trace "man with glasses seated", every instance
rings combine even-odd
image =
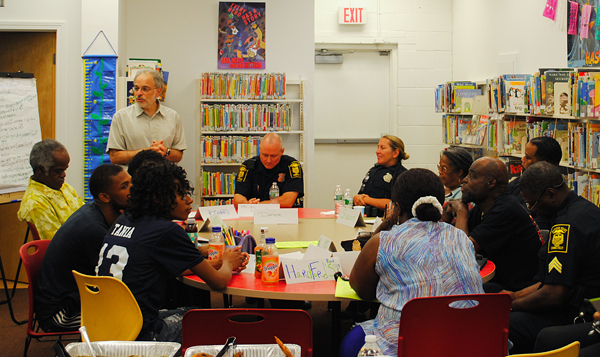
[[[108,140],[107,151],[113,164],[127,165],[134,155],[143,150],[150,149],[159,153],[175,163],[181,161],[184,151],[187,147],[181,119],[176,111],[161,104],[158,99],[164,91],[164,81],[160,72],[152,69],[139,70],[134,79],[134,86],[135,104],[126,108],[119,110],[113,117]]]
[[[575,322],[591,321],[591,314],[579,315],[584,309],[584,299],[600,297],[600,208],[571,191],[565,183],[559,168],[547,162],[539,162],[530,166],[522,175],[519,186],[524,200],[531,211],[550,220],[551,226],[549,237],[540,250],[540,268],[536,278],[539,282],[524,289],[510,293],[513,299],[509,330],[509,339],[515,344],[510,353],[526,353],[533,352],[537,335],[543,328],[571,324]]]
[[[518,203],[515,197],[506,192],[507,184],[507,172],[505,164],[497,158],[484,157],[475,161],[471,166],[462,187],[462,201],[453,201],[445,210],[456,218],[455,228],[462,229],[469,237],[473,243],[476,252],[483,255],[495,263],[496,269],[494,278],[484,284],[484,291],[491,293],[496,293],[504,289],[509,290],[519,290],[532,284],[538,269],[538,252],[542,243],[540,233],[526,209]],[[467,204],[472,201],[476,206],[469,210]]]

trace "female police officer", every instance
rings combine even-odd
[[[385,135],[380,139],[376,152],[377,158],[377,162],[367,173],[363,180],[362,185],[358,193],[353,199],[354,205],[365,206],[365,215],[370,216],[383,216],[385,210],[387,205],[391,200],[391,189],[395,178],[407,169],[400,162],[409,158],[409,155],[405,151],[404,143],[401,139],[393,135]]]

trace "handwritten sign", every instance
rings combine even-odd
[[[201,216],[205,219],[210,217],[214,215],[217,215],[223,220],[239,218],[239,217],[233,205],[223,205],[221,206],[216,206],[200,207],[199,209]]]
[[[332,252],[327,249],[316,246],[311,244],[312,245],[309,245],[305,253],[304,254],[304,258],[302,259],[309,259],[309,260],[329,258],[332,256]]]
[[[325,258],[327,259],[305,260],[287,260],[282,262],[284,276],[287,284],[293,284],[297,283],[321,281],[334,280],[334,275],[336,272],[341,271],[341,266],[339,258]]]
[[[298,209],[264,209],[260,208],[254,210],[254,224],[298,224]]]
[[[319,247],[333,252],[337,250],[336,249],[335,245],[332,241],[332,240],[323,235],[321,235],[317,245]]]
[[[260,206],[256,204],[239,204],[238,207],[238,215],[241,217],[253,217],[254,215],[254,210],[259,209],[279,209],[281,205],[277,204],[261,204]]]
[[[27,187],[29,178],[33,173],[29,163],[29,155],[33,145],[42,140],[39,116],[36,82],[35,78],[0,78],[0,194],[21,191]]]
[[[366,226],[361,211],[349,208],[343,207],[340,211],[336,222],[350,227],[354,227],[358,226],[362,227]]]

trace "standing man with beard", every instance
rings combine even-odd
[[[35,296],[35,303],[36,315],[42,329],[47,332],[51,332],[77,330],[80,325],[80,300],[77,285],[72,273],[72,269],[87,275],[95,275],[95,268],[104,237],[108,229],[126,206],[131,184],[131,177],[120,165],[105,164],[97,167],[90,176],[89,187],[94,200],[84,205],[72,214],[57,232],[49,245],[45,254],[38,279],[38,292]]]
[[[502,290],[519,290],[532,284],[538,269],[538,252],[542,243],[541,236],[537,227],[526,209],[520,205],[516,198],[507,192],[507,172],[505,164],[497,158],[483,157],[473,163],[462,187],[462,200],[448,206],[446,210],[456,217],[456,227],[463,230],[473,242],[476,252],[485,256],[496,264],[496,272],[494,277],[491,281],[484,284],[484,291],[491,293],[498,292]],[[469,211],[467,206],[470,201],[477,205]],[[514,289],[510,287],[519,287]]]
[[[134,79],[134,93],[136,100],[136,104],[120,110],[114,115],[108,139],[107,151],[113,164],[127,165],[132,158],[140,151],[150,149],[159,153],[173,162],[180,162],[184,151],[187,147],[181,119],[177,112],[161,104],[158,99],[164,90],[164,81],[160,72],[152,69],[145,69],[138,72]]]

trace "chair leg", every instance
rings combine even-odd
[[[22,265],[22,260],[20,257],[14,281],[10,298],[11,299],[13,298],[16,292],[16,288],[18,283],[18,279],[20,274],[20,272]],[[27,242],[30,230],[29,224],[28,223],[26,233],[24,239],[23,244],[26,244]]]
[[[27,335],[26,339],[25,344],[24,350],[23,357],[27,357],[27,354],[28,348],[31,342],[32,338],[31,336]]]
[[[7,303],[12,321],[16,324],[19,325],[23,324],[27,322],[27,320],[20,321],[16,320],[11,300],[14,295],[14,289],[13,291],[13,295],[9,297],[9,292],[6,279],[5,272],[3,266],[2,260],[0,255],[0,272],[2,276],[3,284],[6,296],[6,300],[0,301],[0,304]],[[15,285],[16,287],[16,283],[15,281]]]
[[[224,309],[225,308],[232,308],[232,295],[227,294],[223,294]]]

